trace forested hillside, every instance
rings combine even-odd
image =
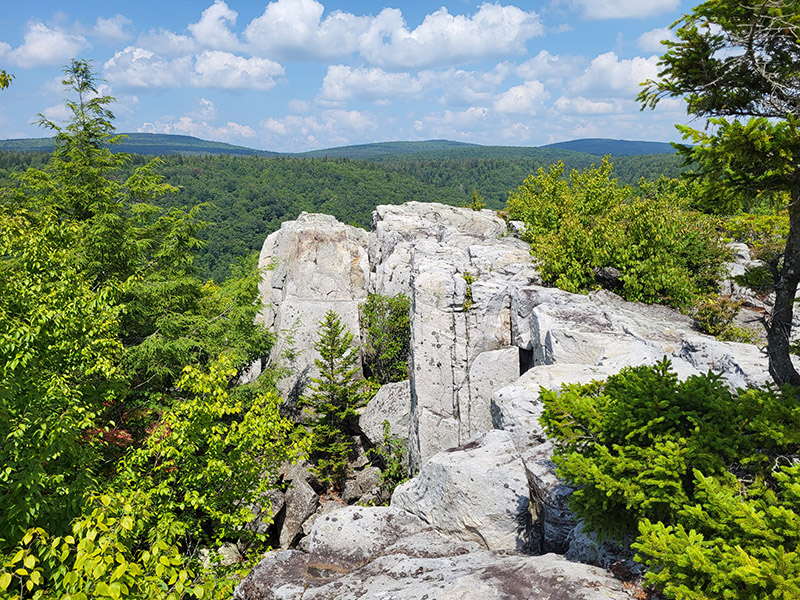
[[[283,221],[295,218],[302,211],[332,214],[344,222],[367,228],[370,224],[371,214],[377,204],[400,204],[408,201],[437,202],[459,206],[468,202],[474,189],[484,196],[488,209],[501,209],[512,191],[529,175],[562,158],[567,169],[582,169],[599,162],[598,157],[572,151],[472,146],[448,142],[408,143],[387,144],[383,155],[378,144],[369,145],[369,161],[341,158],[232,156],[227,154],[170,155],[161,157],[160,173],[179,190],[157,201],[164,207],[193,207],[204,203],[198,217],[210,224],[199,236],[208,244],[201,249],[196,263],[200,273],[217,281],[225,280],[237,258],[258,250],[267,235],[278,228]],[[638,183],[641,178],[675,177],[680,171],[680,160],[671,154],[614,157],[614,175],[623,183]],[[0,183],[10,183],[10,173],[45,164],[49,154],[18,151],[0,151]],[[140,155],[124,170],[128,174],[147,160]]]

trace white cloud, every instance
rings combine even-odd
[[[396,9],[385,9],[375,18],[360,45],[360,54],[369,61],[379,66],[393,68],[420,67],[462,62],[524,52],[527,40],[544,34],[544,28],[537,13],[524,11],[514,6],[502,6],[498,4],[482,4],[476,14],[470,16],[452,15],[443,7],[428,15],[417,28],[408,31],[401,12]]]
[[[532,80],[511,88],[499,96],[494,103],[494,109],[498,112],[502,113],[521,114],[535,114],[543,105],[543,101],[549,98],[549,94],[545,89],[543,84],[536,80]]]
[[[418,96],[422,90],[423,85],[420,79],[407,73],[389,73],[377,68],[361,68],[353,69],[349,66],[343,65],[329,66],[321,88],[321,96],[322,100],[341,101],[356,98],[383,99],[398,97]]]
[[[82,50],[89,46],[85,37],[69,33],[58,27],[50,28],[40,22],[33,22],[28,25],[24,38],[23,44],[5,54],[5,59],[13,65],[25,68],[41,66],[54,66],[63,64],[76,56]]]
[[[41,113],[45,118],[57,125],[60,125],[68,121],[72,116],[72,111],[64,104],[58,104],[56,105],[50,106],[44,109]]]
[[[189,116],[184,116],[174,120],[167,119],[144,123],[136,130],[141,133],[157,133],[187,135],[210,140],[240,143],[244,140],[254,138],[257,133],[249,126],[230,121],[222,126],[215,126],[204,120],[199,121]]]
[[[680,5],[680,0],[572,0],[570,5],[581,10],[585,18],[592,19],[633,18],[640,18],[654,16],[676,10]]]
[[[213,102],[205,98],[201,98],[198,103],[198,107],[197,114],[200,118],[207,120],[214,120],[217,116],[217,110]]]
[[[250,22],[243,35],[254,51],[290,58],[331,58],[344,56],[356,51],[359,38],[368,30],[369,18],[356,16],[352,14],[337,11],[323,19],[324,6],[315,0],[275,0],[268,4],[263,14]]]
[[[633,96],[638,92],[640,83],[648,79],[657,77],[658,69],[657,65],[658,57],[652,56],[648,58],[638,57],[631,59],[620,59],[615,52],[608,52],[595,57],[582,74],[568,83],[568,88],[573,91],[602,90],[616,92],[624,96]]]
[[[385,8],[376,17],[364,17],[339,11],[323,17],[324,6],[316,0],[275,0],[267,5],[265,12],[247,26],[244,36],[253,51],[295,59],[343,57],[358,52],[372,65],[387,69],[415,68],[462,62],[524,52],[527,40],[543,34],[544,29],[536,12],[526,12],[514,6],[484,3],[473,16],[453,15],[444,7],[428,15],[418,27],[409,30],[400,9]]]
[[[140,35],[136,42],[136,47],[143,48],[163,56],[184,56],[193,53],[198,50],[199,45],[193,37],[188,36],[161,29],[149,31],[147,34]]]
[[[282,118],[269,118],[259,123],[269,143],[280,150],[289,149],[295,151],[348,144],[365,141],[364,137],[378,128],[378,120],[373,114],[352,110],[326,110],[318,115],[288,115]]]
[[[203,47],[218,50],[239,50],[242,45],[235,34],[230,29],[228,24],[235,24],[238,13],[230,8],[223,0],[215,0],[214,4],[203,11],[200,21],[187,27],[197,42]]]
[[[475,130],[484,130],[490,118],[490,110],[483,106],[474,106],[461,111],[446,110],[441,113],[432,113],[414,122],[413,128],[421,137],[428,138],[432,137],[450,139],[471,139]]]
[[[293,99],[288,102],[288,107],[289,111],[295,114],[301,114],[306,113],[310,110],[311,106],[309,102],[303,100],[297,99]]]
[[[637,45],[642,51],[649,52],[655,52],[661,54],[667,51],[667,47],[660,43],[663,40],[668,40],[675,41],[676,37],[673,31],[667,27],[650,30],[641,34],[637,40]]]
[[[497,65],[490,71],[467,71],[459,69],[452,69],[442,72],[423,72],[427,79],[444,91],[441,101],[449,105],[471,105],[480,104],[490,101],[497,87],[502,84],[512,71],[511,64],[504,62]]]
[[[554,78],[561,79],[571,76],[579,70],[579,66],[584,59],[579,57],[564,55],[554,55],[545,50],[541,50],[537,55],[529,59],[518,66],[515,71],[518,76],[526,80],[539,79],[549,79]]]
[[[98,17],[95,25],[91,31],[91,36],[107,42],[120,42],[128,40],[131,36],[125,29],[126,25],[131,25],[132,21],[128,18],[120,14],[118,14],[113,17],[109,18]]]
[[[589,99],[579,96],[570,98],[565,96],[561,96],[555,101],[554,106],[561,114],[574,114],[587,115],[608,114],[620,112],[622,108],[619,100],[595,100]]]
[[[151,51],[140,47],[129,46],[122,50],[116,52],[114,56],[104,63],[104,74],[107,79],[119,87],[140,88],[150,88],[171,87],[179,85],[187,80],[193,68],[191,57],[184,57],[170,61]]]
[[[204,87],[234,89],[247,89],[268,90],[275,86],[275,78],[284,74],[283,67],[277,63],[268,59],[258,58],[246,58],[229,53],[216,50],[207,50],[197,56],[194,67],[194,75],[191,79],[191,85],[198,87]]]
[[[114,83],[123,87],[140,87],[147,88],[174,87],[182,85],[207,88],[268,90],[275,86],[275,78],[284,75],[283,67],[277,63],[268,59],[256,58],[245,58],[231,53],[214,50],[206,50],[194,58],[186,56],[168,60],[146,49],[130,46],[116,54],[104,64],[105,76]]]

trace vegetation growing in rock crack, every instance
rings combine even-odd
[[[389,421],[385,419],[382,424],[383,430],[382,442],[368,450],[368,455],[379,463],[381,468],[381,495],[387,504],[395,488],[408,479],[408,450],[406,442],[392,433]]]
[[[353,344],[353,337],[336,313],[330,309],[320,322],[319,338],[313,345],[320,357],[314,360],[320,376],[312,379],[308,394],[301,399],[301,405],[309,408],[311,423],[310,459],[314,464],[314,471],[321,482],[329,484],[339,490],[347,473],[348,461],[355,450],[354,437],[359,434],[356,409],[364,404],[363,381],[359,377],[358,350]]]
[[[400,293],[394,296],[387,296],[376,294],[369,294],[366,301],[360,306],[360,321],[365,340],[362,346],[363,365],[366,378],[377,387],[389,383],[402,381],[408,378],[411,327],[410,318],[410,299],[407,295]]]

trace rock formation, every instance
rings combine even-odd
[[[710,370],[721,373],[732,386],[760,385],[768,381],[767,358],[756,346],[720,341],[697,332],[690,318],[668,308],[630,303],[607,291],[578,295],[543,286],[525,244],[491,210],[476,211],[415,202],[376,208],[371,233],[338,223],[330,216],[304,214],[268,237],[261,252],[263,323],[277,331],[289,329],[297,355],[286,391],[297,396],[312,373],[318,321],[333,307],[354,334],[358,334],[358,305],[369,292],[390,295],[403,292],[411,298],[412,316],[410,381],[383,389],[362,416],[362,428],[373,444],[380,439],[383,418],[408,440],[413,479],[396,490],[390,508],[343,508],[324,514],[317,510],[304,481],[286,495],[286,504],[297,505],[295,521],[317,512],[305,525],[292,521],[281,541],[310,532],[300,545],[307,550],[271,553],[235,592],[238,599],[297,598],[523,598],[626,598],[621,586],[609,574],[545,553],[556,552],[574,557],[601,556],[601,549],[579,530],[565,503],[571,490],[557,479],[550,458],[550,446],[538,422],[540,385],[552,389],[568,383],[602,379],[626,366],[652,364],[666,356],[680,377]]]

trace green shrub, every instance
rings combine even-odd
[[[408,367],[410,348],[410,298],[403,293],[392,296],[386,296],[370,293],[360,309],[361,328],[365,336],[365,341],[362,349],[365,377],[378,386],[388,383],[401,381],[408,378]]]
[[[469,271],[465,271],[462,277],[465,283],[465,288],[463,305],[462,307],[465,312],[470,310],[474,304],[473,291],[472,284],[476,282],[478,277]]]
[[[722,222],[723,233],[729,240],[747,244],[751,251],[752,258],[768,261],[784,251],[789,231],[789,216],[784,212],[780,214],[742,214],[726,218]]]
[[[687,209],[686,190],[663,183],[644,190],[655,197],[636,197],[633,188],[618,186],[616,180],[611,178],[612,166],[606,157],[600,166],[573,172],[565,180],[563,162],[552,166],[549,172],[540,169],[537,175],[528,177],[516,192],[510,194],[506,208],[511,219],[522,219],[526,225],[525,236],[545,281],[571,292],[585,292],[599,287],[595,274],[600,268],[613,267],[621,272],[619,292],[626,300],[664,303],[679,307],[688,306],[698,295],[715,287],[721,266],[729,252],[719,241],[713,218]]]
[[[742,304],[742,301],[735,301],[725,296],[711,296],[699,302],[693,307],[692,314],[699,329],[704,332],[717,337],[730,328],[737,315]]]
[[[646,578],[670,598],[710,599],[715,598],[794,598],[800,579],[799,543],[800,521],[800,390],[789,388],[750,389],[731,392],[716,374],[693,376],[680,383],[666,360],[655,366],[625,369],[603,383],[564,386],[560,393],[541,390],[545,408],[541,421],[555,444],[554,458],[560,476],[576,488],[570,504],[588,528],[602,535],[626,540],[639,535],[634,547],[651,570]]]
[[[407,444],[403,440],[391,434],[389,421],[383,420],[383,438],[381,443],[368,451],[368,455],[380,464],[381,472],[381,494],[387,504],[395,488],[408,479],[407,458]]]

